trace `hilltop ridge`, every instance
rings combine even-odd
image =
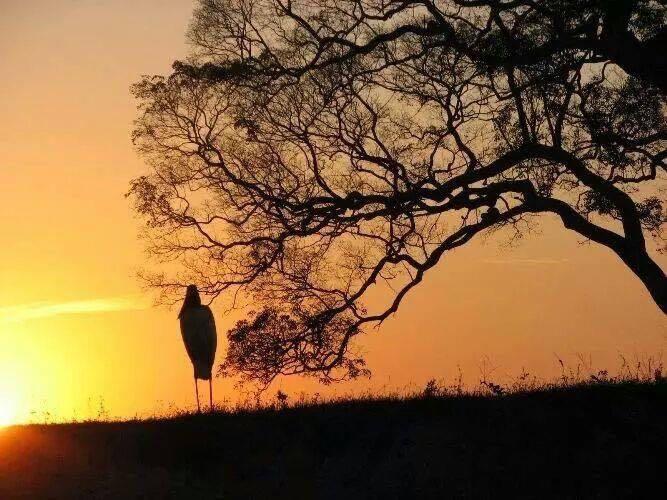
[[[667,440],[667,382],[647,383],[594,384],[500,396],[418,397],[402,399],[372,399],[237,412],[179,416],[160,420],[19,426],[0,431],[0,498],[286,498],[294,499],[421,498],[640,498],[667,487],[664,463]]]

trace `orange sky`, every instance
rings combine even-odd
[[[175,310],[152,308],[150,295],[143,293],[133,273],[145,262],[141,243],[137,240],[138,224],[125,197],[129,180],[145,171],[128,138],[136,108],[127,88],[143,74],[166,73],[174,59],[185,56],[184,32],[194,3],[184,0],[0,0],[0,270],[0,422],[52,419],[82,418],[98,414],[101,400],[110,416],[129,417],[193,404],[192,373],[179,333]],[[640,283],[609,250],[586,243],[547,218],[540,234],[532,235],[516,248],[509,248],[500,234],[451,253],[405,301],[397,316],[367,334],[361,344],[374,375],[372,380],[325,389],[297,379],[275,384],[292,394],[302,390],[325,393],[424,385],[429,378],[452,380],[459,364],[470,383],[477,381],[483,357],[488,356],[498,379],[518,374],[522,367],[545,378],[559,373],[554,352],[574,364],[577,352],[592,356],[594,367],[616,367],[619,352],[631,357],[667,352],[667,322]],[[236,398],[232,381],[216,380],[217,400]],[[218,314],[217,321],[221,339],[232,320]],[[219,343],[218,360],[224,352],[225,340]]]

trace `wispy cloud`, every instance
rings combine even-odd
[[[562,264],[568,262],[568,259],[527,259],[518,258],[514,259],[486,259],[481,262],[489,264],[513,264],[544,265],[553,265]]]
[[[40,318],[69,314],[84,314],[121,311],[140,310],[148,307],[149,303],[140,296],[135,295],[131,296],[123,296],[60,302],[36,302],[4,307],[0,307],[0,323],[11,323]]]

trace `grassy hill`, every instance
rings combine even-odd
[[[0,430],[0,498],[177,498],[284,499],[527,498],[661,498],[667,485],[667,383],[595,384],[501,396],[420,397],[403,399],[373,399],[301,406],[293,408],[181,416],[165,420],[21,426]]]

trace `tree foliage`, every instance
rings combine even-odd
[[[521,235],[545,212],[557,216],[567,228],[614,251],[639,278],[662,310],[667,311],[666,276],[648,252],[646,236],[653,235],[661,248],[667,134],[665,119],[665,50],[655,50],[666,38],[664,4],[651,1],[556,0],[547,2],[528,0],[200,0],[189,33],[193,48],[189,61],[176,63],[170,77],[146,77],[132,88],[141,103],[133,139],[151,167],[150,173],[132,181],[130,192],[139,214],[146,218],[149,249],[157,256],[182,263],[182,271],[173,275],[149,274],[145,279],[168,294],[193,281],[210,296],[249,299],[259,311],[229,331],[230,350],[222,370],[267,383],[280,374],[307,373],[329,380],[365,374],[362,361],[349,344],[365,325],[379,323],[397,310],[402,299],[445,254],[485,232],[502,229]],[[383,282],[390,283],[395,294],[382,310],[366,310],[363,299]]]

